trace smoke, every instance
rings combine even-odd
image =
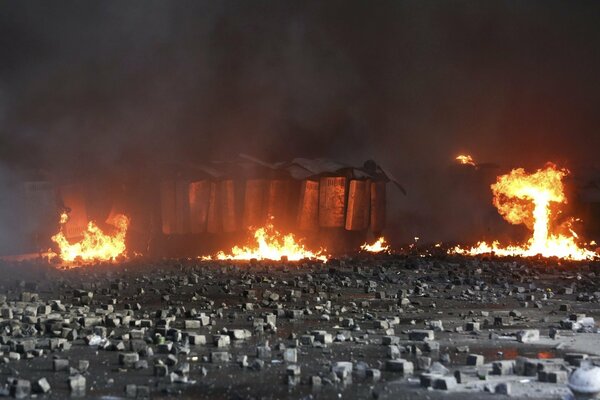
[[[425,2],[381,1],[376,3],[342,0],[323,2],[231,1],[124,2],[114,1],[3,2],[0,6],[0,140],[0,162],[8,172],[43,169],[59,176],[108,175],[125,166],[154,176],[162,163],[230,159],[242,152],[274,161],[296,157],[328,157],[357,164],[371,157],[390,169],[409,190],[409,197],[391,193],[390,222],[395,233],[404,239],[417,235],[435,240],[462,239],[456,235],[465,226],[463,217],[450,218],[448,203],[461,205],[473,198],[469,195],[450,201],[447,166],[461,151],[470,153],[479,161],[493,161],[505,166],[541,167],[548,159],[565,166],[596,164],[595,150],[600,146],[599,81],[595,78],[600,66],[599,4],[592,2]]]

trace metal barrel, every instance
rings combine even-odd
[[[218,233],[222,232],[221,204],[219,197],[219,184],[216,182],[210,182],[209,207],[208,211],[207,224],[207,233]]]
[[[299,230],[311,231],[318,230],[319,224],[319,181],[305,180],[301,182],[300,190],[300,194],[297,215],[297,225]]]
[[[245,186],[243,212],[243,228],[258,227],[264,225],[266,218],[266,201],[265,199],[266,195],[267,181],[263,179],[250,179],[246,181]]]
[[[351,180],[349,184],[348,195],[348,202],[345,225],[345,229],[351,231],[357,231],[366,230],[369,225],[370,197],[370,183],[365,180]]]
[[[370,197],[371,205],[370,227],[373,232],[377,233],[381,232],[385,228],[386,220],[386,182],[380,181],[375,181],[371,183]]]
[[[210,201],[211,187],[211,182],[207,180],[203,180],[201,181],[191,182],[188,189],[190,217],[190,232],[196,234],[206,232]]]
[[[220,182],[220,197],[222,221],[223,232],[235,232],[238,228],[236,201],[235,182],[232,180],[225,180]]]
[[[346,189],[346,183],[347,179],[344,177],[323,177],[320,179],[319,200],[319,226],[327,228],[343,228],[345,225]]]

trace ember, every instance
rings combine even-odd
[[[269,222],[263,227],[254,230],[253,236],[255,243],[252,245],[240,247],[237,246],[233,247],[230,254],[226,254],[222,251],[218,252],[215,257],[201,257],[205,260],[213,259],[224,260],[249,260],[253,259],[262,260],[280,260],[285,257],[290,261],[296,261],[306,259],[316,259],[324,262],[328,260],[324,249],[314,252],[306,249],[304,245],[294,237],[291,233],[284,235],[277,231],[274,227],[273,223]]]
[[[389,252],[390,251],[390,247],[387,243],[384,237],[380,237],[372,244],[370,244],[366,243],[361,246],[361,250],[366,252],[375,253]]]
[[[551,207],[552,203],[565,204],[567,200],[564,191],[563,179],[569,172],[565,169],[560,169],[549,163],[545,168],[539,170],[532,174],[527,174],[523,168],[514,169],[509,174],[498,177],[497,182],[491,186],[494,196],[493,203],[498,209],[503,218],[512,224],[524,224],[534,233],[525,245],[512,245],[503,247],[496,241],[490,244],[480,241],[477,246],[470,249],[454,248],[453,252],[461,254],[474,255],[492,253],[502,256],[522,256],[526,257],[540,255],[547,257],[556,257],[575,260],[593,259],[598,257],[598,253],[582,248],[577,242],[579,237],[572,228],[572,220],[561,226],[551,227],[551,217],[557,216]]]
[[[52,241],[56,243],[59,247],[59,254],[53,254],[50,256],[58,256],[62,260],[68,262],[79,260],[87,262],[96,261],[112,261],[125,254],[126,248],[125,240],[127,231],[129,224],[129,220],[124,214],[117,214],[108,222],[116,228],[114,235],[105,234],[93,221],[88,222],[87,230],[83,232],[83,239],[76,243],[71,244],[67,239],[63,229],[68,220],[68,213],[62,213],[60,219],[61,231],[52,237]]]
[[[473,159],[472,156],[468,155],[460,155],[455,158],[460,164],[476,166],[476,164]]]

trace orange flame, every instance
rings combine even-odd
[[[460,155],[455,158],[460,164],[467,165],[477,166],[476,165],[476,164],[474,161],[474,160],[471,155]]]
[[[117,214],[108,222],[117,229],[112,236],[104,233],[92,220],[88,224],[87,229],[83,234],[83,239],[77,243],[71,244],[67,239],[64,233],[63,227],[68,222],[68,217],[67,213],[62,213],[60,219],[61,231],[50,239],[57,244],[59,248],[59,254],[54,256],[59,256],[63,261],[70,262],[77,260],[88,262],[93,261],[112,261],[126,252],[125,238],[129,224],[129,220],[124,214]]]
[[[593,259],[600,256],[594,252],[581,247],[577,242],[578,236],[569,226],[566,233],[556,233],[557,229],[551,230],[552,205],[556,203],[563,204],[567,202],[564,191],[563,178],[570,172],[565,169],[560,169],[552,164],[548,164],[545,169],[541,169],[531,174],[527,174],[523,168],[514,169],[508,174],[498,177],[497,182],[491,186],[494,196],[493,203],[498,209],[503,218],[512,224],[524,224],[534,233],[526,245],[502,247],[497,240],[491,243],[479,242],[476,247],[469,249],[456,248],[452,250],[457,253],[473,255],[491,253],[493,252],[501,256],[522,256],[526,257],[540,255],[547,257],[556,257],[575,260]]]
[[[262,260],[280,260],[285,257],[290,261],[296,261],[306,259],[313,259],[323,261],[327,261],[327,256],[323,253],[327,250],[321,249],[316,252],[308,251],[300,241],[297,242],[293,234],[283,235],[275,229],[272,223],[268,223],[266,226],[256,229],[253,234],[255,242],[253,246],[233,247],[230,254],[226,254],[222,251],[218,252],[215,257],[206,256],[201,258],[204,260],[209,260],[214,258],[220,260],[249,260],[253,259]]]
[[[364,251],[373,253],[377,253],[386,252],[390,251],[390,247],[386,242],[385,238],[384,237],[380,237],[372,244],[370,244],[366,243],[361,246],[361,250]]]

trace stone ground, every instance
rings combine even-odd
[[[564,263],[557,260],[481,259],[439,255],[357,255],[327,262],[201,262],[197,260],[134,260],[116,265],[97,265],[63,271],[41,262],[0,263],[0,396],[61,399],[69,396],[104,399],[126,398],[263,399],[297,398],[393,399],[566,398],[570,392],[565,383],[569,373],[585,359],[600,364],[600,336],[594,323],[600,313],[600,263]]]

